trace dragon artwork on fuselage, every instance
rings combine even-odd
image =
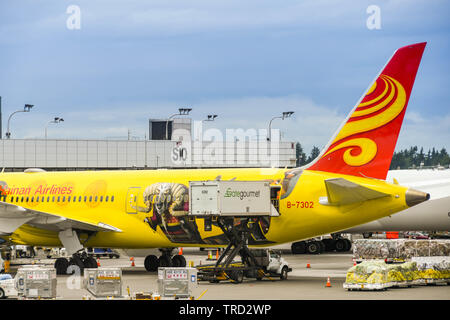
[[[151,185],[145,188],[143,195],[145,206],[142,211],[145,211],[148,215],[145,220],[151,228],[155,231],[159,228],[172,243],[184,243],[220,245],[228,243],[226,236],[222,233],[209,236],[202,232],[197,223],[201,218],[188,217],[189,209],[189,188],[185,185],[180,183],[166,182],[159,182]],[[254,217],[249,220],[241,218],[234,219],[234,226],[238,225],[246,222],[251,230],[251,236],[249,239],[249,245],[273,243],[265,237],[270,227],[271,217]],[[290,192],[291,183],[283,181],[282,188],[282,195]],[[291,178],[292,174],[289,170],[286,174],[285,179]],[[264,180],[278,185],[281,181],[269,180]],[[219,227],[216,221],[212,221],[213,226]]]

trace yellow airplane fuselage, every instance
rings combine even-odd
[[[89,236],[81,232],[80,241],[86,247],[133,248],[164,248],[168,247],[226,245],[221,236],[222,232],[219,227],[213,226],[211,231],[204,231],[204,220],[198,217],[192,222],[198,233],[196,238],[179,242],[168,236],[164,231],[173,221],[169,220],[161,224],[151,227],[147,221],[153,213],[135,208],[148,208],[148,201],[154,201],[145,198],[144,191],[150,186],[163,182],[168,184],[189,186],[189,181],[202,181],[213,180],[219,177],[223,180],[268,180],[273,185],[284,185],[279,203],[279,216],[270,218],[268,226],[261,233],[263,241],[254,241],[250,245],[269,245],[295,241],[342,230],[387,216],[408,208],[404,198],[407,188],[380,180],[308,170],[303,170],[298,180],[284,178],[291,170],[281,169],[269,169],[248,168],[244,169],[219,169],[104,171],[15,173],[2,173],[0,179],[8,184],[9,192],[6,202],[37,211],[59,215],[70,219],[105,223],[121,230],[121,232],[98,232]],[[319,198],[328,196],[324,181],[332,178],[344,178],[349,181],[386,194],[391,196],[345,205],[324,205],[319,203]],[[15,243],[39,246],[61,246],[57,231],[50,231],[24,224],[11,235],[3,238]],[[180,232],[179,224],[175,224],[174,233]],[[215,239],[213,242],[203,239]]]

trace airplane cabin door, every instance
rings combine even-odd
[[[138,212],[138,199],[140,192],[141,187],[130,187],[128,190],[126,201],[126,212],[129,214],[137,214]]]

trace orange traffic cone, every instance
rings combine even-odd
[[[100,267],[101,265],[100,264],[100,260],[101,259],[97,258],[97,266]]]
[[[216,254],[216,260],[220,259],[219,258],[219,249],[217,249]]]
[[[183,255],[183,249],[181,246],[179,249],[178,255]]]
[[[328,277],[326,285],[326,287],[331,287],[330,277]]]
[[[135,267],[135,264],[134,257],[131,257],[131,266],[134,267]]]
[[[309,261],[308,260],[306,267],[307,268],[311,268]]]

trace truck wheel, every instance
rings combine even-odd
[[[242,270],[234,270],[233,272],[232,270],[230,277],[236,284],[244,282],[243,281],[243,279],[244,275]]]
[[[0,299],[6,299],[6,296],[4,291],[1,287],[0,289]]]
[[[320,244],[316,241],[311,241],[307,243],[306,248],[306,252],[309,254],[319,254],[320,252]]]
[[[285,265],[282,269],[280,276],[280,280],[286,280],[288,277],[288,269]]]

